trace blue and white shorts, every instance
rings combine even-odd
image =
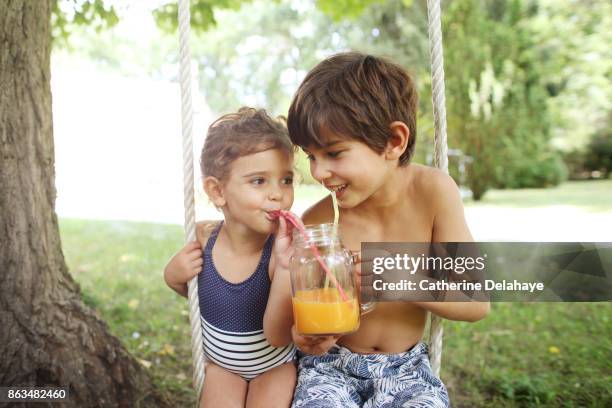
[[[294,408],[342,408],[363,407],[367,408],[450,407],[447,390],[440,379],[434,376],[430,368],[427,345],[421,342],[407,352],[396,354],[356,354],[341,346],[335,346],[326,354],[322,356],[302,355],[299,364],[298,380],[292,406]]]

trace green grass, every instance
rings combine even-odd
[[[610,361],[612,361],[612,332],[611,309],[609,303],[544,303],[538,304],[494,303],[490,315],[478,323],[445,322],[442,368],[442,377],[448,387],[454,406],[464,407],[534,407],[538,406],[557,407],[598,407],[611,406],[612,402]]]
[[[525,208],[543,207],[561,205],[578,207],[590,212],[599,212],[612,211],[612,179],[606,180],[595,180],[567,182],[552,188],[546,188],[511,190],[489,190],[480,202],[468,201],[466,206],[499,206]]]
[[[449,390],[454,407],[527,407],[546,406],[589,407],[612,406],[610,362],[612,358],[612,310],[609,303],[556,303],[538,304],[496,303],[486,320],[476,323],[446,322],[445,328],[442,377]],[[109,221],[93,221],[62,219],[60,225],[63,248],[71,273],[81,286],[84,301],[96,310],[135,357],[144,361],[155,382],[179,408],[195,404],[195,395],[191,388],[191,357],[187,302],[165,286],[161,271],[169,258],[183,243],[182,228],[178,226]],[[533,205],[570,204],[608,212],[612,201],[612,181],[571,183],[547,191],[546,197],[539,190],[493,191],[482,205],[522,205],[525,201]],[[319,193],[306,190],[306,195]]]
[[[168,259],[183,243],[183,232],[180,226],[108,221],[93,221],[62,219],[59,224],[65,257],[71,273],[81,286],[84,301],[96,310],[109,325],[111,332],[117,336],[134,356],[150,365],[149,371],[157,384],[178,407],[195,405],[195,397],[191,387],[191,351],[187,301],[166,287],[162,275],[163,268]]]

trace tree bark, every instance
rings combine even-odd
[[[140,365],[109,332],[106,324],[82,302],[79,286],[68,273],[61,247],[57,217],[55,213],[54,160],[50,80],[50,52],[51,44],[50,21],[52,0],[1,0],[0,5],[0,386],[54,386],[69,387],[69,401],[60,406],[75,407],[107,407],[170,406],[156,391],[148,375]]]

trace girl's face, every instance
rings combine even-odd
[[[226,221],[239,223],[254,231],[265,234],[269,234],[275,231],[277,220],[269,214],[274,210],[290,210],[294,200],[293,177],[293,158],[286,153],[278,149],[271,149],[236,159],[230,166],[230,174],[222,184],[222,189],[225,202],[223,209]]]

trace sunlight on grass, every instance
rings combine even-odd
[[[596,180],[567,182],[552,188],[509,190],[494,190],[488,191],[480,202],[470,200],[465,203],[468,207],[489,206],[500,206],[526,208],[531,208],[555,206],[571,206],[578,207],[591,212],[601,212],[612,211],[612,179],[607,180]]]

